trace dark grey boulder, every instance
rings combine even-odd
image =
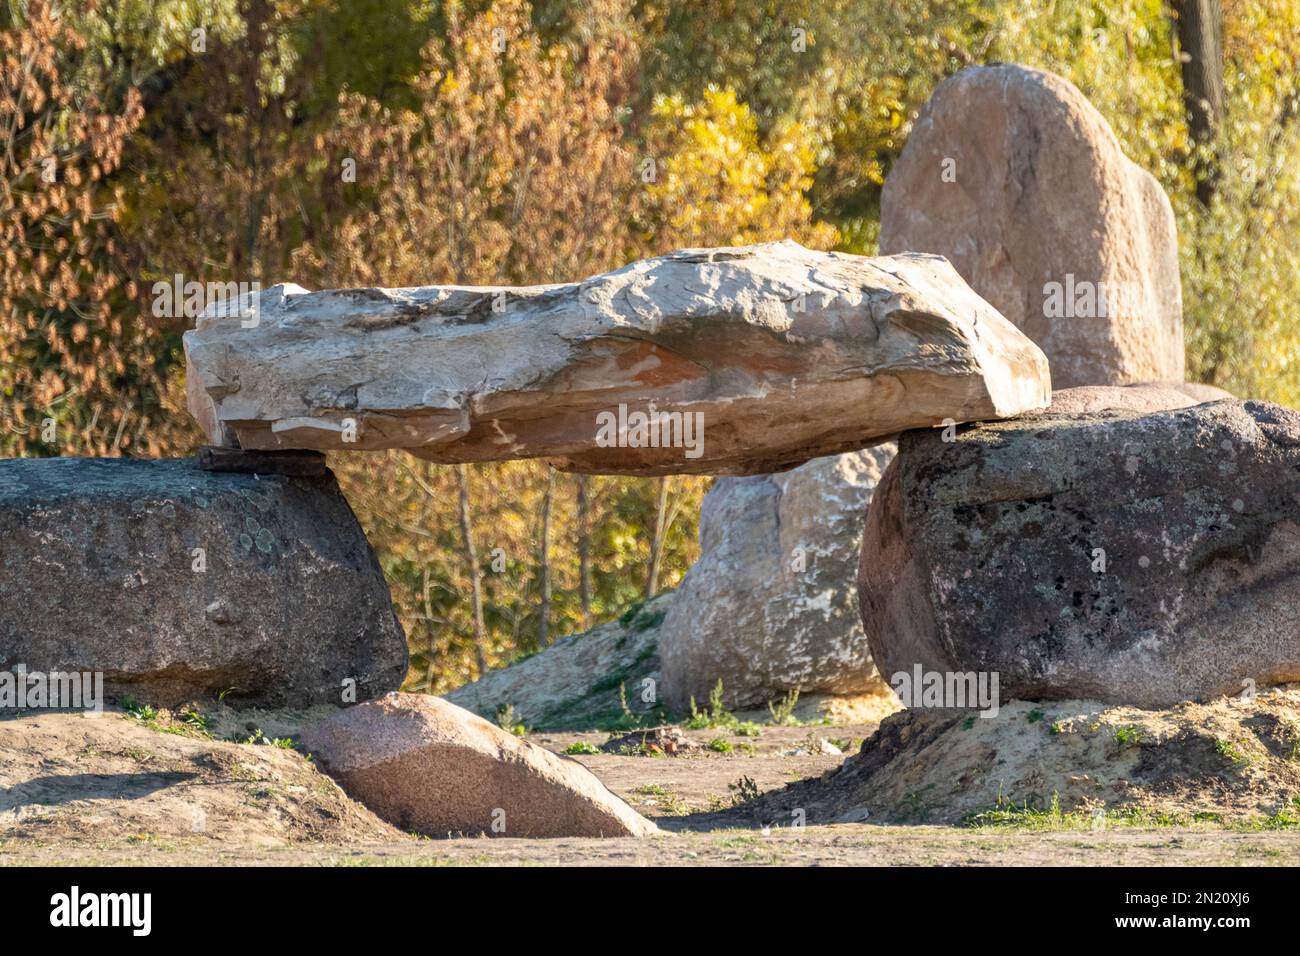
[[[1247,692],[1251,687],[1300,680],[1300,413],[1267,403],[1229,400],[1158,412],[1111,409],[1080,415],[1037,415],[950,432],[913,430],[901,436],[898,456],[882,478],[869,512],[859,572],[859,595],[872,655],[885,678],[920,667],[929,672],[998,672],[1002,700],[1084,698],[1149,707]]]
[[[128,695],[166,707],[225,694],[228,701],[263,706],[294,706],[368,699],[398,687],[406,672],[407,648],[385,581],[365,535],[330,473],[315,478],[204,472],[191,460],[146,461],[54,458],[0,460],[0,669],[101,671],[109,697]]]

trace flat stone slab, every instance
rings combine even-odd
[[[314,478],[204,471],[193,459],[164,461],[50,458],[0,460],[0,580],[5,598],[0,604],[0,670],[103,672],[106,694],[166,706],[209,700],[224,692],[227,700],[262,706],[296,706],[364,700],[398,687],[406,672],[407,648],[384,577],[363,532],[329,472]]]
[[[874,445],[907,428],[1013,416],[1049,403],[1048,362],[1036,345],[972,291],[943,257],[915,254],[878,258],[818,252],[785,241],[746,247],[679,251],[575,283],[529,287],[439,287],[319,291],[283,284],[203,317],[185,337],[190,408],[213,444],[248,449],[368,450],[398,448],[442,464],[546,457],[566,471],[627,474],[752,474],[783,470],[811,459]]]

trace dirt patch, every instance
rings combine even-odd
[[[668,832],[647,840],[418,839],[399,832],[347,797],[304,756],[286,747],[315,712],[211,710],[201,735],[177,716],[131,717],[117,711],[92,720],[78,714],[45,712],[0,721],[0,863],[451,865],[530,863],[627,865],[668,864],[1002,864],[1006,865],[1300,863],[1300,811],[1289,810],[1300,791],[1300,687],[1264,691],[1254,701],[1230,700],[1152,712],[1080,701],[1008,705],[993,719],[930,711],[900,713],[879,724],[673,728],[674,753],[600,748],[623,733],[546,733],[529,739],[586,765],[608,788]],[[274,742],[253,744],[206,738],[206,734]]]
[[[41,712],[0,719],[0,838],[9,854],[18,846],[42,843],[143,843],[180,838],[209,845],[234,844],[246,847],[304,842],[401,841],[407,837],[349,798],[302,754],[275,744],[242,744],[207,738],[205,732],[163,716],[140,719],[115,710],[95,717],[75,712]]]
[[[796,780],[819,776],[835,768],[876,730],[877,724],[794,726],[764,725],[742,733],[733,728],[697,729],[672,728],[669,737],[676,742],[672,752],[641,746],[643,733],[648,743],[662,740],[656,731],[629,734],[571,733],[539,734],[529,738],[535,743],[579,760],[612,791],[667,829],[683,829],[691,815],[726,809],[754,794],[780,789]]]
[[[1254,699],[1224,698],[1205,704],[1188,703],[1168,710],[1144,710],[1085,701],[1012,702],[991,719],[955,712],[912,710],[889,717],[851,759],[814,780],[804,780],[717,815],[696,817],[691,825],[704,828],[749,821],[779,823],[801,810],[810,824],[852,820],[1068,827],[1093,822],[1216,822],[1265,828],[1300,826],[1300,687],[1293,685],[1259,693]]]
[[[1240,833],[1209,829],[1123,829],[1096,833],[992,831],[930,826],[884,827],[867,824],[770,830],[735,830],[673,834],[645,839],[552,839],[484,838],[331,845],[242,846],[176,841],[103,846],[24,845],[20,856],[0,840],[0,862],[40,865],[260,866],[499,866],[522,865],[595,866],[1147,866],[1300,865],[1300,841],[1287,832]]]

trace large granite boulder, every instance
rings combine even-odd
[[[1183,325],[1175,223],[1168,199],[1154,178],[1125,157],[1110,125],[1074,85],[1054,74],[1015,65],[970,67],[939,85],[918,118],[883,188],[880,253],[926,252],[944,255],[973,289],[1039,345],[1050,359],[1054,387],[1183,379],[1184,371]]]
[[[395,693],[345,710],[302,732],[301,742],[345,791],[384,820],[404,830],[435,837],[481,835],[515,837],[598,837],[647,836],[659,829],[610,792],[579,763],[522,740],[448,701],[433,696]]]
[[[1165,411],[1053,412],[955,430],[907,432],[874,497],[864,536],[858,591],[872,655],[883,674],[997,672],[1002,699],[1085,698],[1155,708],[1300,678],[1300,414],[1271,404],[1225,400]]]
[[[165,707],[224,694],[229,702],[265,706],[301,706],[366,699],[398,687],[406,672],[407,648],[385,581],[367,540],[331,475],[297,478],[202,471],[190,460],[147,461],[54,458],[0,460],[0,575],[7,599],[0,601],[0,670],[102,672],[109,697],[128,695]]]
[[[802,693],[857,694],[887,691],[873,664],[858,610],[855,580],[867,503],[894,449],[891,445],[818,459],[790,471],[771,475],[719,479],[704,498],[700,522],[701,554],[677,590],[659,632],[664,698],[674,710],[684,710],[692,697],[701,704],[719,679],[730,707],[760,706],[797,688]]]
[[[308,292],[296,286],[278,286],[204,316],[186,336],[190,409],[215,444],[255,449],[353,450],[399,448],[441,463],[546,457],[573,471],[637,474],[747,474],[780,471],[816,457],[872,445],[906,428],[1010,416],[1046,405],[1050,388],[1047,361],[1035,345],[970,290],[950,265],[937,256],[909,255],[880,259],[812,251],[788,241],[747,247],[680,251],[571,284],[514,288],[435,287]]]

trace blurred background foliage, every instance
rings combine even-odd
[[[788,0],[536,0],[0,0],[0,392],[3,454],[186,455],[199,440],[183,409],[182,319],[154,319],[148,291],[156,280],[297,282],[310,288],[361,284],[520,283],[570,280],[674,248],[792,237],[810,246],[874,254],[881,186],[921,106],[939,81],[972,64],[1006,60],[1050,69],[1073,80],[1110,121],[1130,157],[1156,175],[1171,197],[1179,227],[1190,378],[1297,406],[1300,398],[1300,5],[1291,0]],[[694,559],[702,479],[584,478],[553,473],[541,462],[439,468],[396,453],[332,463],[378,551],[412,644],[411,687],[443,691],[676,584]]]

